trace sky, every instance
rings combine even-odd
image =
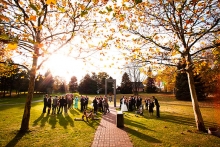
[[[114,79],[116,79],[116,85],[120,85],[122,76],[125,71],[121,69],[125,63],[125,62],[119,52],[118,53],[115,49],[111,49],[107,51],[105,56],[100,55],[100,52],[97,52],[87,57],[86,62],[85,62],[81,59],[77,59],[62,52],[51,55],[47,62],[45,62],[42,68],[42,69],[38,72],[43,74],[46,70],[50,70],[53,76],[58,76],[63,77],[68,83],[69,81],[72,76],[76,76],[78,81],[79,82],[87,73],[91,75],[92,71],[98,74],[98,72],[105,72]],[[121,58],[121,60],[117,59]]]

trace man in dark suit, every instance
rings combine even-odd
[[[44,102],[43,113],[46,113],[46,109],[48,104],[47,103],[48,96],[47,93],[44,97]]]
[[[52,96],[50,96],[47,101],[48,113],[49,115],[50,113],[50,112],[52,104]]]
[[[95,97],[93,101],[94,113],[95,114],[97,114],[98,106],[98,102],[96,96]]]
[[[64,100],[64,96],[62,96],[62,98],[60,99],[60,106],[59,106],[58,115],[60,113],[62,114],[65,100]],[[62,109],[60,110],[60,109]],[[61,111],[61,112],[60,111]]]
[[[81,105],[81,112],[83,112],[85,108],[85,100],[83,96],[81,95],[80,103]]]
[[[156,113],[157,117],[160,117],[160,109],[159,111],[160,106],[158,100],[153,96],[151,97],[155,100],[154,101],[156,108]]]

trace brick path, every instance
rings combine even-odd
[[[133,147],[133,146],[129,138],[127,133],[122,129],[124,128],[118,128],[116,125],[116,110],[114,107],[110,107],[110,113],[108,113],[105,115],[103,115],[102,120],[101,118],[100,124],[97,129],[95,135],[94,140],[92,144],[92,147]]]

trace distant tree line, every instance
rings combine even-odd
[[[49,69],[44,75],[38,74],[35,80],[35,93],[49,93],[47,94],[55,93],[59,93],[72,92],[70,93],[78,92],[84,94],[105,94],[105,79],[113,79],[105,72],[100,72],[97,74],[94,72],[91,73],[91,75],[87,74],[81,79],[79,83],[76,76],[72,76],[69,83],[66,83],[65,79],[61,77],[57,76],[53,76]],[[25,70],[16,69],[12,71],[5,73],[0,76],[0,85],[1,97],[5,97],[6,95],[11,96],[13,91],[18,95],[24,93],[28,91],[29,73]],[[122,77],[121,85],[116,87],[118,93],[127,94],[138,94],[138,92],[154,93],[158,92],[158,88],[156,86],[155,82],[155,78],[151,77],[147,77],[146,81],[146,85],[145,85],[143,90],[138,88],[142,82],[137,82],[135,83],[131,81],[129,75],[125,72]],[[178,73],[176,77],[175,88],[175,95],[177,99],[182,100],[191,100],[188,83],[186,73]],[[195,75],[194,77],[197,95],[199,100],[204,100],[207,96],[205,82],[203,82],[200,75]],[[113,83],[107,83],[107,94],[113,94]]]

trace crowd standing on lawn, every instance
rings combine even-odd
[[[131,111],[135,110],[136,113],[139,114],[143,115],[143,112],[144,106],[146,110],[148,110],[150,116],[154,115],[153,114],[153,110],[156,105],[156,116],[159,117],[160,117],[160,112],[159,110],[160,106],[158,100],[154,97],[156,96],[152,96],[152,98],[145,98],[144,101],[142,100],[141,96],[129,96],[131,97],[122,96],[120,100],[120,110],[124,112],[125,111]]]
[[[88,109],[89,100],[88,96],[81,95],[79,99],[77,95],[74,99],[73,94],[67,94],[65,95],[52,97],[52,96],[47,94],[44,96],[44,100],[43,113],[51,114],[54,115],[55,114],[62,114],[64,110],[65,115],[66,114],[68,113],[68,109],[74,109],[72,108],[78,109],[78,104],[80,101],[80,110],[84,115],[88,112],[84,112]],[[152,98],[145,98],[144,101],[143,101],[141,96],[131,96],[129,97],[123,96],[120,100],[120,110],[124,112],[125,111],[131,111],[136,110],[134,111],[138,114],[143,115],[143,110],[145,105],[145,109],[148,110],[150,117],[151,115],[152,117],[153,113],[154,106],[156,106],[156,116],[160,118],[160,106],[158,100],[154,97],[156,96],[152,96]],[[91,104],[93,108],[92,112],[95,116],[96,115],[98,111],[104,114],[105,115],[110,112],[109,109],[109,102],[108,104],[109,99],[105,96],[95,96]],[[51,109],[52,109],[52,113],[51,113]]]

